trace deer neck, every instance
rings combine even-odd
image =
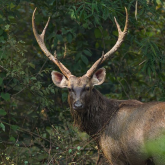
[[[118,102],[114,100],[108,99],[101,94],[98,90],[94,89],[93,88],[91,95],[88,105],[83,112],[78,112],[76,111],[71,108],[71,113],[73,117],[74,121],[74,125],[78,127],[80,131],[84,131],[88,134],[92,136],[99,135],[104,129],[104,128],[108,122],[109,122],[112,117],[114,113],[118,108],[119,107],[119,103]]]

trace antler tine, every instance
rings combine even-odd
[[[86,75],[87,77],[91,77],[92,76],[94,72],[101,63],[102,63],[114,53],[116,52],[121,45],[122,43],[123,42],[128,30],[128,13],[126,8],[125,7],[126,15],[126,20],[124,30],[122,31],[119,24],[118,23],[115,17],[114,18],[118,31],[119,34],[118,39],[116,43],[112,48],[112,49],[105,54],[104,55],[104,56],[98,59],[87,72]]]
[[[49,23],[50,19],[50,17],[49,17],[47,22],[41,34],[39,35],[36,29],[35,22],[35,13],[37,9],[36,7],[35,9],[32,16],[32,26],[34,35],[41,49],[48,58],[56,64],[64,75],[68,78],[72,75],[70,71],[57,59],[56,51],[54,54],[54,56],[50,53],[46,47],[45,42],[44,44],[44,39],[45,33]]]

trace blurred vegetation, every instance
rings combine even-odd
[[[29,164],[57,164],[61,165],[66,164],[70,165],[75,164],[95,164],[97,157],[97,148],[95,143],[84,133],[82,133],[72,126],[72,120],[67,102],[67,89],[60,89],[53,85],[50,75],[51,71],[58,69],[52,62],[47,59],[39,47],[35,39],[32,31],[31,20],[33,10],[37,6],[36,21],[38,31],[42,33],[45,23],[50,15],[51,19],[46,34],[45,42],[48,48],[52,52],[57,51],[58,58],[74,75],[79,76],[83,75],[87,70],[101,55],[102,51],[107,52],[115,44],[118,34],[114,21],[114,15],[123,29],[125,22],[125,12],[124,7],[128,8],[129,18],[129,31],[124,43],[114,56],[103,64],[107,71],[106,82],[101,86],[97,88],[105,95],[110,98],[121,99],[137,99],[144,102],[153,101],[165,101],[165,40],[165,2],[158,0],[118,0],[114,1],[108,0],[47,0],[43,1],[39,0],[10,0],[6,1],[0,0],[0,92],[0,164],[14,164],[12,165]]]

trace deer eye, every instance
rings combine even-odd
[[[74,90],[72,88],[68,88],[68,91],[71,92]]]
[[[88,91],[91,89],[88,87],[85,88],[87,92]]]

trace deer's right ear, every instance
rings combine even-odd
[[[68,81],[65,77],[64,75],[59,72],[55,71],[52,71],[51,74],[53,83],[57,86],[61,88],[68,87]]]

